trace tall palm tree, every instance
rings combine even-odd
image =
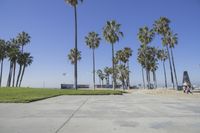
[[[8,79],[7,84],[8,88],[9,87],[11,86],[11,81],[13,81],[12,85],[13,88],[14,86],[15,80],[15,76],[16,62],[18,57],[19,51],[19,45],[18,47],[16,40],[14,39],[10,39],[12,40],[7,42],[8,46],[8,50],[7,51],[8,57],[10,61],[10,67]]]
[[[22,74],[22,64],[23,66],[22,62],[19,61],[23,58],[24,48],[24,46],[28,44],[29,42],[30,44],[30,40],[31,38],[28,33],[27,33],[23,31],[24,32],[19,33],[16,39],[16,40],[18,44],[21,48],[21,52],[17,60],[18,66],[19,64],[19,69],[17,78],[16,87],[18,86],[20,79],[19,79]]]
[[[17,41],[18,43],[21,47],[21,50],[22,54],[24,50],[24,46],[28,44],[29,42],[30,44],[30,40],[31,38],[28,33],[27,33],[23,31],[24,32],[19,33],[17,37]]]
[[[158,55],[157,55],[159,60],[161,60],[163,64],[164,75],[165,81],[165,86],[167,89],[167,80],[166,71],[165,62],[168,58],[168,55],[166,50],[158,50]]]
[[[16,87],[20,86],[19,85],[19,82],[22,72],[23,65],[25,61],[26,56],[30,53],[22,53],[20,52],[18,56],[17,62],[19,65],[19,69],[16,83]]]
[[[158,60],[157,56],[158,50],[156,48],[152,47],[148,50],[150,50],[150,56],[149,54],[150,59],[147,60],[150,60],[150,70],[153,74],[154,88],[157,88],[157,84],[156,71],[158,68],[158,62],[157,64]]]
[[[127,82],[126,83],[129,90],[130,88],[130,76],[129,63],[129,59],[132,55],[133,52],[131,48],[127,47],[125,47],[124,50],[125,56],[127,60],[127,64],[128,74]]]
[[[77,35],[78,37],[77,32],[77,26],[78,28],[77,23],[77,4],[78,6],[79,2],[83,2],[83,0],[65,0],[66,3],[70,5],[74,8],[74,12],[75,26],[75,52],[79,51],[78,50],[78,45],[77,47],[78,44],[78,42]],[[79,53],[75,53],[74,68],[74,86],[77,91],[77,75],[78,77],[77,70],[77,65],[78,55],[77,54]]]
[[[143,49],[143,53],[144,53],[146,52],[147,46],[153,39],[155,34],[154,35],[154,31],[153,29],[149,29],[147,26],[143,26],[145,27],[140,28],[138,34],[137,33],[138,37],[138,38],[141,44],[141,48]],[[149,71],[147,70],[147,63],[146,65],[147,61],[148,61],[146,56],[144,56],[144,64],[145,62],[144,66],[146,66],[145,69],[146,67],[146,76],[148,85],[148,89],[150,86],[150,78]],[[146,54],[142,54],[144,55]]]
[[[176,87],[178,88],[178,81],[177,77],[175,64],[173,52],[173,48],[176,47],[174,46],[178,44],[178,39],[177,34],[175,34],[171,33],[170,37],[169,41],[170,39],[170,43],[168,44],[170,49],[172,60],[173,69],[176,83]]]
[[[93,32],[89,32],[88,34],[89,35],[85,37],[87,47],[88,46],[91,50],[92,48],[93,56],[93,85],[95,91],[95,49],[99,47],[100,41],[101,39],[97,33]]]
[[[154,31],[158,34],[162,36],[162,42],[163,46],[165,46],[167,50],[169,62],[170,67],[171,79],[171,81],[174,89],[175,84],[174,86],[174,80],[172,68],[171,58],[170,56],[168,44],[168,38],[170,29],[169,24],[170,24],[170,20],[168,18],[164,17],[161,17],[157,20],[156,20],[153,26],[154,26]]]
[[[1,86],[2,80],[3,66],[4,60],[6,57],[7,52],[7,48],[5,40],[0,39],[0,61],[1,65],[0,76],[0,88]]]
[[[130,88],[129,87],[130,82],[129,84],[130,80],[129,82],[129,74],[130,73],[129,68],[129,59],[131,55],[132,57],[132,52],[131,48],[125,47],[124,49],[120,50],[117,51],[115,56],[118,61],[118,63],[119,61],[121,66],[123,62],[123,65],[127,67],[129,73],[128,73],[128,77],[126,81],[126,87]]]
[[[145,83],[144,73],[145,65],[145,57],[144,53],[145,53],[143,48],[139,48],[138,51],[138,55],[137,59],[141,66],[142,70],[143,86],[144,90],[146,86]]]
[[[12,39],[11,41],[14,48],[13,51],[14,49],[13,53],[12,57],[13,55],[12,59],[13,65],[13,78],[12,87],[16,86],[15,85],[15,80],[16,66],[17,61],[20,51],[19,52],[19,47],[17,39]]]
[[[106,41],[110,43],[112,46],[112,60],[113,76],[112,74],[113,82],[113,89],[115,89],[115,86],[116,82],[114,70],[115,70],[114,59],[114,44],[119,41],[120,37],[123,37],[123,32],[121,32],[120,27],[121,29],[121,24],[119,24],[115,21],[114,20],[110,21],[107,21],[106,25],[103,28],[103,35]]]
[[[146,65],[147,75],[147,79],[149,84],[148,85],[149,88],[151,88],[151,87],[150,80],[151,82],[150,76],[150,72],[154,73],[153,74],[154,87],[156,88],[157,84],[155,71],[157,70],[157,57],[156,59],[157,52],[155,48],[153,47],[148,46],[146,49],[145,54],[146,59],[146,63],[145,67]]]
[[[23,60],[23,65],[22,72],[19,84],[19,87],[21,87],[21,85],[24,75],[26,67],[31,65],[33,61],[33,57],[29,54],[31,53],[24,53]]]
[[[172,56],[173,53],[171,49],[171,55],[169,49],[171,46],[170,47],[171,44],[174,45],[172,41],[175,41],[170,39],[172,39],[172,34],[169,30],[163,38],[162,37],[162,42],[165,47],[167,48],[168,58],[170,61],[170,67],[172,80],[173,82],[172,81],[173,85],[173,88],[175,88],[174,76],[175,76],[176,84],[177,87],[178,85],[177,78],[176,75],[175,71],[176,73],[176,71],[173,67],[172,63],[173,64],[172,58],[173,54]],[[174,69],[174,74],[173,75],[173,70],[171,69]]]

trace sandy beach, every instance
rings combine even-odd
[[[184,91],[180,91],[169,89],[154,89],[150,90],[144,89],[139,89],[141,90],[136,90],[140,93],[152,95],[159,96],[175,97],[177,98],[178,97],[194,98],[200,98],[200,90],[194,90],[193,89],[192,94],[188,94],[183,92]]]

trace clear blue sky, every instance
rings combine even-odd
[[[198,82],[200,78],[200,68],[199,63],[200,51],[200,0],[85,0],[84,3],[78,6],[78,25],[79,29],[78,40],[78,46],[82,53],[82,59],[79,63],[78,70],[79,74],[78,83],[92,83],[92,53],[86,46],[84,40],[85,35],[92,30],[102,34],[102,28],[107,20],[115,20],[122,25],[121,29],[124,33],[125,36],[115,46],[115,50],[118,50],[126,46],[131,47],[134,52],[130,65],[132,73],[131,74],[131,83],[134,84],[142,83],[141,70],[140,66],[137,62],[136,57],[139,44],[137,37],[137,33],[139,28],[145,25],[151,27],[154,21],[161,16],[166,16],[172,21],[171,26],[174,32],[178,33],[179,43],[174,52],[179,82],[181,83],[183,71],[188,70],[192,82]],[[74,19],[73,8],[70,6],[65,4],[64,0],[0,0],[0,37],[7,40],[16,36],[19,32],[24,31],[28,32],[32,38],[30,44],[24,48],[34,56],[34,62],[26,71],[23,86],[41,87],[43,86],[43,82],[45,82],[46,87],[60,87],[60,83],[73,83],[73,67],[67,59],[67,55],[70,49],[74,47]],[[96,68],[102,68],[105,66],[111,66],[111,46],[103,40],[100,46],[96,51]],[[5,84],[7,78],[9,65],[7,60],[4,69],[3,83]],[[158,82],[162,84],[163,78],[163,70],[161,66],[157,72],[158,78]],[[150,44],[153,46],[162,46],[159,37]],[[66,77],[61,74],[66,72]],[[168,82],[169,80],[169,69],[168,71]]]

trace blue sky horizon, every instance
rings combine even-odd
[[[137,61],[137,50],[140,46],[140,42],[137,38],[138,29],[143,26],[147,26],[151,28],[155,20],[162,16],[168,17],[171,21],[171,26],[173,31],[178,34],[179,42],[174,51],[175,61],[179,83],[182,83],[183,71],[187,70],[189,74],[191,81],[196,84],[199,83],[200,75],[200,62],[198,62],[200,43],[200,25],[200,0],[156,0],[152,1],[146,0],[104,0],[98,1],[90,0],[86,0],[78,6],[78,47],[81,52],[82,50],[82,59],[78,64],[78,82],[81,84],[92,84],[92,51],[86,46],[84,38],[90,31],[96,31],[102,36],[102,29],[107,20],[115,20],[122,25],[121,29],[125,36],[117,43],[115,45],[115,51],[129,46],[133,51],[133,55],[130,60],[130,64],[131,76],[130,74],[131,85],[142,84],[141,68]],[[17,34],[23,31],[27,32],[31,37],[31,43],[25,47],[25,51],[30,52],[34,59],[34,61],[32,65],[26,69],[23,84],[24,87],[43,87],[45,83],[45,87],[59,88],[61,83],[73,83],[74,78],[73,75],[74,70],[67,57],[70,49],[74,47],[74,15],[73,8],[65,3],[64,0],[44,0],[40,1],[32,0],[19,0],[15,1],[11,0],[0,0],[0,16],[1,20],[0,29],[0,38],[7,40],[17,36]],[[101,42],[100,46],[96,51],[96,69],[101,69],[107,66],[111,66],[111,45],[109,44],[103,39]],[[159,68],[157,72],[158,83],[163,85],[164,79],[162,65],[163,64],[159,63]],[[5,86],[8,74],[9,63],[6,59],[3,74],[3,85]],[[151,42],[150,46],[162,47],[160,37],[156,35],[156,38]],[[168,83],[170,84],[169,66],[167,62],[167,71]],[[99,83],[98,77],[96,77],[97,84]],[[62,75],[66,72],[66,76]]]

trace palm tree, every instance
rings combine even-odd
[[[74,49],[71,49],[69,55],[68,53],[68,58],[71,62],[71,64],[75,65],[77,59],[78,61],[81,60],[81,51],[77,51],[74,47]],[[73,87],[77,90],[79,88],[76,86]]]
[[[17,37],[17,41],[18,43],[21,47],[21,50],[22,54],[24,50],[24,46],[28,44],[29,42],[30,44],[30,40],[31,38],[28,33],[27,33],[23,31],[24,32],[19,33]]]
[[[153,40],[154,36],[154,32],[153,30],[148,28],[149,27],[143,26],[145,27],[140,28],[138,34],[138,38],[141,43],[141,48],[143,49],[143,53],[145,53],[147,48],[147,45]],[[146,56],[144,56],[144,64],[145,62],[144,66],[146,66],[145,69],[146,67],[146,75],[148,86],[149,88],[150,86],[150,78],[149,71],[147,70],[147,63],[146,65],[147,61],[148,61]]]
[[[123,63],[127,61],[126,60],[125,54],[123,50],[118,50],[115,55],[115,63],[116,61],[115,65],[116,64],[120,63],[122,66],[122,61]],[[124,65],[125,65],[125,64],[124,63]]]
[[[98,69],[97,72],[97,74],[101,82],[100,81],[101,87],[102,89],[104,84],[103,81],[105,78],[105,76],[102,70],[100,69]]]
[[[141,66],[142,70],[143,86],[145,90],[145,85],[146,87],[145,83],[144,72],[145,66],[145,62],[144,49],[143,48],[139,48],[138,51],[138,55],[137,59]]]
[[[19,69],[16,83],[16,87],[20,86],[19,85],[19,81],[22,73],[22,68],[25,61],[26,56],[30,53],[19,53],[18,57],[17,62],[19,65]]]
[[[75,48],[73,49],[71,49],[69,54],[68,55],[68,59],[72,62],[70,63],[74,65],[75,63],[76,54],[77,52],[77,59],[78,61],[81,60],[81,51],[78,51],[76,52]]]
[[[170,36],[169,41],[170,39],[170,43],[168,44],[170,49],[172,60],[173,69],[176,83],[176,87],[178,88],[178,81],[177,77],[175,64],[173,52],[173,48],[176,47],[174,46],[178,44],[178,39],[177,34],[175,34],[171,33]]]
[[[156,71],[158,68],[158,62],[157,64],[158,60],[157,56],[158,50],[156,48],[152,47],[150,47],[149,51],[150,49],[150,54],[149,52],[150,56],[149,54],[150,59],[147,59],[151,62],[149,62],[150,66],[150,70],[153,74],[154,88],[157,88],[157,84]]]
[[[14,49],[13,53],[12,57],[13,55],[12,59],[13,63],[13,80],[12,87],[14,87],[15,83],[15,77],[16,69],[16,65],[19,53],[20,53],[19,48],[19,47],[17,39],[12,39],[11,41],[14,48],[13,51]]]
[[[7,85],[9,88],[11,84],[11,80],[12,82],[13,80],[12,87],[14,87],[15,80],[15,76],[16,62],[18,57],[19,51],[19,45],[18,47],[16,40],[14,39],[10,39],[12,40],[7,42],[8,46],[8,52],[7,50],[8,57],[10,61],[10,67],[8,79],[7,84]]]
[[[24,53],[23,60],[23,65],[22,72],[19,84],[19,87],[21,87],[21,85],[25,71],[26,67],[31,65],[33,61],[33,57],[29,54],[31,53]]]
[[[113,82],[113,89],[115,89],[115,86],[116,82],[114,70],[115,70],[114,59],[114,44],[119,41],[119,38],[123,36],[123,34],[120,30],[121,26],[121,24],[119,24],[115,21],[113,20],[111,21],[107,21],[106,25],[103,28],[103,35],[106,41],[110,43],[112,46],[112,60],[113,76],[112,74]]]
[[[168,39],[167,39],[169,35],[170,27],[169,28],[170,20],[168,18],[164,17],[160,17],[160,19],[156,20],[153,26],[154,26],[154,31],[158,34],[162,36],[162,42],[163,46],[165,46],[167,50],[169,62],[171,75],[171,81],[173,85],[173,89],[175,85],[174,84],[174,79],[172,69],[171,57],[170,56],[168,44]]]
[[[93,32],[89,32],[88,36],[85,37],[86,41],[86,45],[91,49],[92,49],[93,55],[93,85],[95,91],[95,49],[99,47],[100,41],[101,39],[97,33]]]
[[[165,62],[168,58],[168,56],[167,51],[163,50],[158,50],[158,55],[157,55],[159,60],[161,60],[163,64],[164,73],[165,81],[165,86],[167,89],[167,80],[166,71]]]
[[[112,75],[112,68],[106,67],[105,66],[104,71],[106,78],[107,86],[111,85],[110,84],[109,80],[110,76],[111,73]]]
[[[162,42],[165,47],[167,48],[168,58],[170,61],[170,67],[171,75],[173,86],[173,88],[175,88],[174,77],[175,76],[176,78],[175,74],[176,76],[175,72],[174,75],[172,69],[173,69],[172,62],[171,58],[172,60],[172,56],[169,51],[170,44],[172,43],[171,36],[172,38],[172,34],[169,30],[163,38],[162,37]],[[177,85],[178,85],[178,84],[176,81]],[[177,82],[177,77],[176,80]]]
[[[127,60],[127,64],[128,74],[127,82],[126,83],[129,90],[130,87],[130,76],[129,63],[129,59],[132,55],[133,52],[131,48],[125,47],[124,50],[125,56]]]
[[[129,74],[128,69],[125,65],[120,64],[119,66],[118,64],[116,68],[118,73],[117,76],[117,78],[121,81],[123,89],[123,91],[126,87],[126,82],[125,82],[128,78],[128,72]]]
[[[77,6],[79,3],[79,1],[82,2],[84,1],[82,0],[65,0],[66,3],[71,5],[74,9],[74,13],[75,25],[75,52],[79,51],[78,50],[78,47],[77,44],[78,46],[77,42],[78,44],[77,35],[78,37],[77,32],[77,26],[78,28],[77,23]],[[75,53],[74,68],[74,86],[77,91],[77,75],[78,77],[77,72],[77,67],[78,53]]]
[[[24,46],[28,44],[29,42],[30,44],[30,40],[31,38],[28,33],[27,33],[23,31],[24,32],[19,33],[16,40],[19,46],[21,46],[21,52],[17,60],[18,66],[19,64],[19,69],[17,78],[16,87],[18,86],[19,82],[20,79],[19,79],[22,74],[22,65],[23,65],[21,61],[20,61],[23,57],[24,50]]]
[[[145,67],[147,71],[146,74],[147,72],[147,80],[149,84],[148,83],[148,88],[151,88],[150,80],[151,82],[150,76],[150,72],[154,73],[153,74],[153,79],[155,88],[157,86],[156,83],[156,77],[155,72],[157,69],[157,61],[156,54],[157,56],[156,49],[153,47],[147,46],[146,49],[145,54],[146,62]]]
[[[129,59],[131,55],[132,57],[132,52],[131,48],[126,47],[122,50],[119,50],[117,51],[115,56],[118,61],[118,63],[119,61],[121,66],[122,64],[123,63],[126,67],[127,65],[128,73],[129,71],[128,76],[128,77],[126,81],[126,85],[129,89],[129,83],[130,85],[129,81],[130,83],[129,78],[129,72],[130,74],[129,69]]]
[[[7,48],[5,40],[0,39],[0,59],[1,65],[0,78],[0,88],[1,86],[2,80],[3,66],[4,60],[6,57],[7,52]]]

